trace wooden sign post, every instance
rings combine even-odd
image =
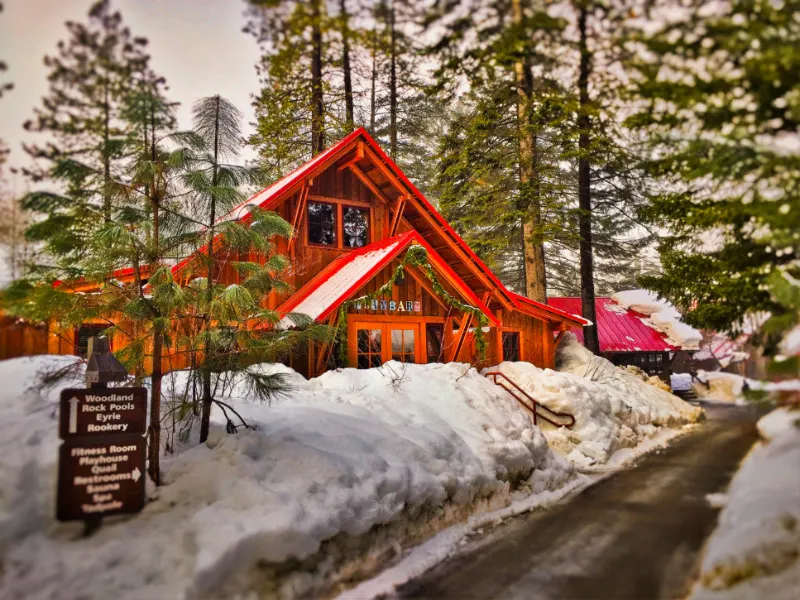
[[[63,441],[59,453],[57,504],[57,518],[62,521],[85,520],[87,535],[99,527],[103,516],[140,512],[145,502],[146,441],[143,435],[146,430],[147,388],[107,388],[107,382],[125,380],[128,373],[110,352],[107,339],[103,337],[90,339],[90,354],[87,366],[88,389],[65,389],[60,394],[59,435]]]

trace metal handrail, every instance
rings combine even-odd
[[[537,425],[537,417],[541,418],[556,427],[572,427],[575,423],[575,419],[574,415],[567,413],[557,412],[538,402],[515,382],[502,372],[494,371],[486,373],[486,377],[492,377],[495,384],[507,391],[521,404],[531,412],[532,412],[534,425]],[[532,403],[531,407],[511,389],[507,387],[501,382],[497,382],[497,377],[501,377],[514,387],[520,393]],[[539,413],[539,407],[556,418],[569,419],[569,424],[562,424],[555,421],[546,414]]]

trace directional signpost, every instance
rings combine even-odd
[[[89,389],[66,389],[61,392],[60,405],[59,434],[64,443],[60,446],[57,500],[57,518],[62,521],[85,520],[87,534],[98,527],[103,516],[138,512],[143,508],[145,501],[146,438],[147,388],[106,388],[106,382],[127,379],[127,373],[110,352],[106,338],[93,338],[92,350],[87,367],[87,380],[91,382]]]

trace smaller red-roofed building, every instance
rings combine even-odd
[[[656,375],[668,381],[672,362],[677,353],[682,352],[682,348],[672,343],[664,333],[655,328],[644,314],[622,307],[609,297],[597,297],[596,302],[596,319],[601,355],[617,366],[633,365],[652,375]],[[547,305],[562,311],[581,314],[581,297],[550,297]],[[570,329],[583,344],[583,331],[580,326]]]

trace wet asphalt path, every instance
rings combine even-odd
[[[757,438],[755,424],[758,414],[748,408],[706,406],[708,421],[664,450],[641,458],[635,466],[604,479],[557,508],[525,515],[507,522],[468,544],[463,550],[422,576],[397,589],[400,598],[479,600],[612,600],[670,599],[684,597],[696,577],[700,550],[715,526],[718,510],[711,507],[705,499],[706,494],[723,491],[743,458]]]

